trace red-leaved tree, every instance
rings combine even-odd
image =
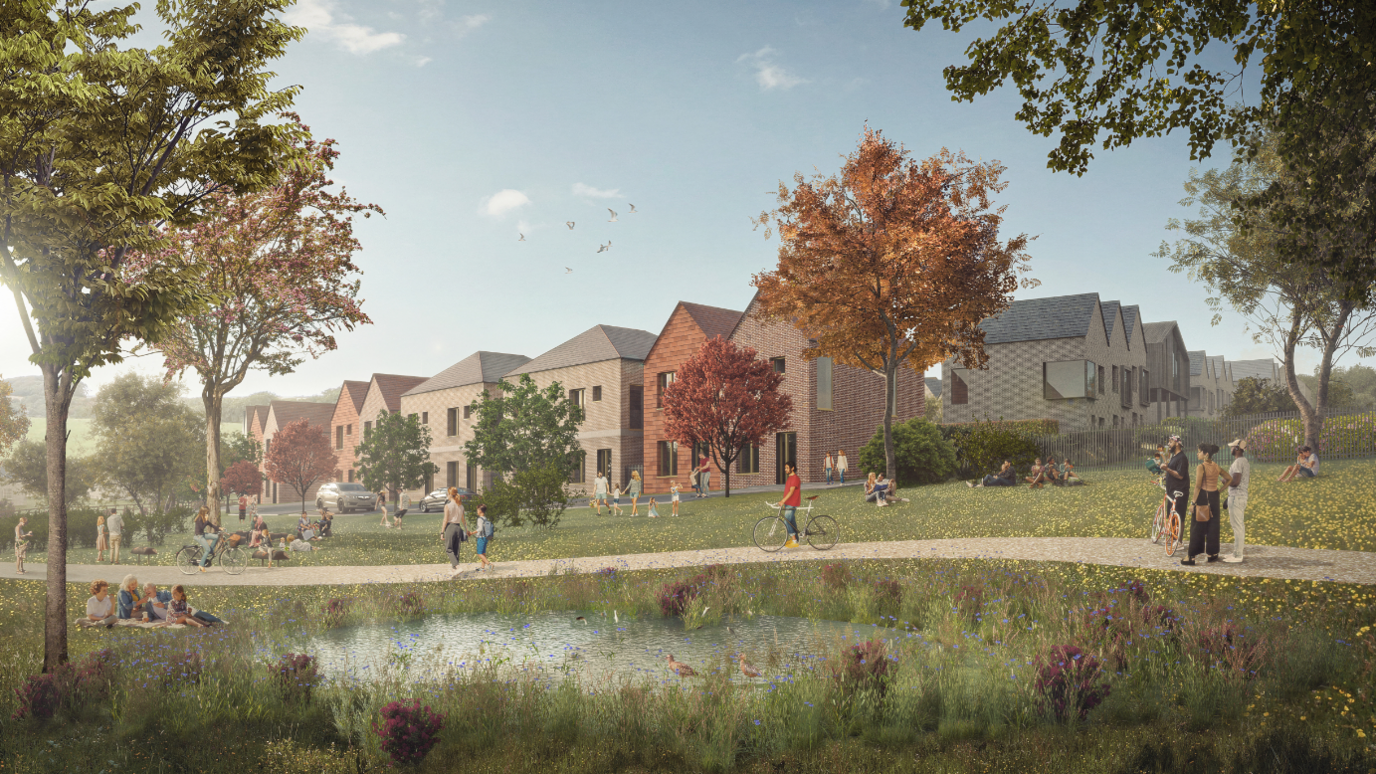
[[[766,436],[788,426],[792,408],[792,398],[780,391],[782,376],[775,372],[768,361],[756,359],[757,352],[751,348],[738,348],[735,343],[718,336],[705,342],[697,354],[682,364],[664,394],[665,434],[683,444],[706,444],[714,463],[723,471],[725,496],[729,497],[731,466],[747,445],[758,446]]]
[[[313,484],[332,475],[338,464],[328,433],[324,428],[313,426],[304,418],[288,424],[274,436],[264,460],[266,472],[273,481],[290,485],[300,494],[304,513],[306,493]]]
[[[228,468],[220,482],[221,491],[242,495],[257,496],[262,493],[262,477],[257,465],[247,460],[241,460]]]
[[[360,308],[358,270],[351,257],[362,248],[352,231],[354,214],[384,213],[377,205],[358,203],[342,188],[335,192],[329,175],[339,154],[332,139],[316,142],[294,114],[285,115],[296,121],[301,139],[292,150],[297,156],[279,160],[280,175],[271,187],[249,194],[218,193],[209,200],[207,219],[170,233],[166,254],[142,256],[148,262],[172,256],[203,269],[205,288],[217,300],[183,317],[174,331],[158,343],[169,378],[191,368],[200,377],[206,421],[207,505],[216,510],[220,496],[220,430],[223,397],[256,369],[275,375],[290,373],[305,359],[336,349],[335,334],[372,322]]]

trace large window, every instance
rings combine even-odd
[[[1090,397],[1093,397],[1095,393],[1100,394],[1104,394],[1106,389],[1105,370],[1103,366],[1097,366],[1097,390],[1091,387],[1089,391]],[[1089,377],[1094,380],[1095,376],[1092,372]]]
[[[1144,406],[1148,406],[1150,402],[1149,373],[1148,369],[1142,368],[1139,372],[1139,405]]]
[[[573,389],[568,391],[569,400],[573,405],[581,407],[585,405],[584,394],[584,389]]]
[[[336,449],[344,449],[344,426],[336,426]]]
[[[656,408],[663,408],[663,397],[665,392],[669,385],[673,383],[675,372],[662,372],[657,375],[656,398]]]
[[[677,475],[677,441],[659,441],[657,445],[658,455],[658,476],[672,476]]]
[[[956,368],[951,369],[951,401],[952,405],[964,405],[968,404],[968,383],[969,373],[968,369]]]
[[[1044,372],[1044,399],[1055,400],[1092,397],[1096,394],[1097,386],[1098,367],[1093,362],[1084,360],[1045,362],[1043,366]]]
[[[612,460],[612,449],[598,449],[596,459],[597,474],[610,478],[611,474]]]
[[[446,465],[446,487],[458,487],[458,462],[454,461],[449,461]]]
[[[643,386],[631,386],[629,398],[629,429],[643,429],[643,411],[644,405],[643,390]]]
[[[466,466],[466,481],[465,486],[471,492],[476,493],[478,489],[478,469],[476,465],[470,462]]]
[[[786,373],[786,362],[784,357],[775,357],[770,359],[773,371],[781,374]]]
[[[458,415],[458,408],[449,408],[447,412],[447,436],[452,437],[457,435]],[[455,485],[451,483],[450,486]]]
[[[833,410],[832,395],[833,360],[828,357],[818,357],[816,361],[816,389],[817,395],[816,404],[817,410]]]
[[[572,453],[571,464],[571,472],[569,482],[577,484],[586,482],[585,472],[585,454],[581,450]]]
[[[759,447],[752,444],[748,444],[743,447],[737,462],[737,472],[740,474],[755,474],[759,473]]]

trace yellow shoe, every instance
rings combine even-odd
[[[795,548],[799,545],[796,539],[790,537],[786,542],[784,548]]]

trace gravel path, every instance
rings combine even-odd
[[[457,578],[530,577],[566,572],[587,573],[610,567],[627,570],[773,561],[915,558],[966,558],[1046,560],[1268,578],[1342,582],[1376,585],[1376,553],[1259,546],[1248,546],[1244,563],[1217,563],[1186,567],[1179,565],[1183,550],[1168,558],[1161,547],[1142,539],[1060,537],[1056,538],[986,538],[877,542],[839,545],[823,553],[806,547],[767,554],[753,547],[549,560],[499,562],[488,572],[476,572],[476,563],[464,563]],[[114,583],[130,572],[146,583],[169,584],[272,586],[434,582],[456,577],[447,564],[376,566],[293,566],[268,569],[252,565],[241,575],[231,577],[216,566],[203,574],[183,575],[178,568],[129,565],[68,565],[68,582],[84,583],[100,577]],[[28,575],[15,574],[12,562],[4,563],[0,578],[45,579],[45,564],[28,562]],[[500,543],[495,543],[493,552],[500,557]],[[1224,557],[1231,553],[1231,545],[1224,547]]]

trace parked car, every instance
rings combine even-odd
[[[375,510],[377,495],[367,489],[361,483],[341,482],[331,482],[321,486],[317,493],[316,506],[340,513],[348,513],[355,510],[370,511]]]
[[[446,489],[439,489],[430,493],[421,499],[417,507],[422,513],[428,513],[434,510],[443,510],[448,497]],[[463,487],[456,487],[461,502],[465,502],[474,496],[473,492]]]

